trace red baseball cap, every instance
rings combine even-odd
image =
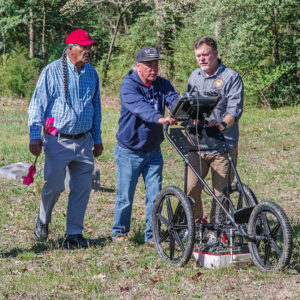
[[[70,44],[87,45],[96,45],[97,47],[98,43],[96,42],[91,40],[91,38],[87,31],[85,31],[81,29],[77,29],[69,34],[66,39],[66,44]]]

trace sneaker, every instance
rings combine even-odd
[[[38,241],[46,241],[48,236],[48,224],[45,224],[44,225],[38,215],[36,223],[34,230],[34,238]]]
[[[217,232],[213,231],[209,231],[211,232],[208,232],[207,237],[207,241],[206,245],[210,247],[215,246],[218,244]]]
[[[127,235],[122,235],[124,236],[117,236],[113,237],[113,242],[116,243],[121,243],[119,244],[125,243],[129,243],[129,239]]]
[[[74,235],[67,235],[65,236],[65,240],[63,244],[63,247],[66,249],[71,250],[83,248],[88,248],[88,243],[83,237],[81,234],[76,234]]]

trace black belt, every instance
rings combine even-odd
[[[87,132],[71,135],[57,132],[55,136],[63,138],[72,139],[78,139],[84,136],[90,132],[88,130]]]

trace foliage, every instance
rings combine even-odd
[[[119,36],[118,40],[116,41],[114,54],[111,63],[111,67],[108,73],[109,84],[104,90],[105,94],[111,93],[118,96],[120,86],[125,76],[131,68],[131,67],[135,65],[135,55],[138,50],[142,47],[146,45],[153,46],[157,46],[157,40],[155,34],[155,30],[153,17],[151,12],[149,12],[140,17],[136,23],[130,27],[128,35]],[[97,68],[101,74],[104,67],[103,61],[101,61]]]
[[[16,40],[16,36],[19,35],[17,31],[20,25],[26,24],[25,9],[20,4],[21,1],[9,0],[0,0],[0,30],[2,37],[0,43],[0,49],[4,55],[7,51],[11,51],[12,49],[11,47]]]
[[[24,48],[17,45],[16,51],[4,56],[0,73],[0,91],[1,95],[8,95],[10,96],[30,98],[34,90],[39,71],[38,67],[39,63],[37,59],[29,59],[27,52]]]
[[[65,36],[77,27],[89,31],[93,38],[100,43],[94,54],[93,62],[98,69],[103,84],[103,75],[107,77],[106,84],[102,90],[107,95],[117,97],[122,80],[133,63],[136,50],[145,45],[155,45],[164,57],[164,61],[160,62],[160,75],[167,77],[174,84],[177,91],[182,92],[186,89],[187,80],[191,71],[197,67],[192,49],[193,41],[200,36],[207,35],[217,39],[220,57],[226,65],[236,70],[242,75],[245,85],[246,104],[276,107],[299,104],[299,40],[297,36],[299,25],[299,20],[297,12],[298,4],[296,0],[226,0],[222,1],[202,0],[145,0],[141,1],[95,0],[84,1],[80,0],[24,0],[0,0],[0,50],[3,56],[14,51],[16,43],[28,48],[29,42],[29,10],[33,11],[33,32],[34,56],[42,60],[43,65],[59,58],[65,45]]]
[[[299,51],[296,40],[296,28],[299,21],[295,15],[296,2],[289,0],[278,1],[274,0],[266,1],[251,0],[239,1],[227,0],[214,4],[209,0],[205,0],[200,2],[197,11],[192,20],[198,27],[203,26],[208,32],[208,34],[213,36],[218,40],[220,56],[227,65],[238,70],[241,74],[244,80],[246,88],[246,94],[251,101],[257,102],[268,103],[268,105],[277,106],[288,104],[298,103],[299,100],[291,94],[289,98],[278,83],[283,80],[288,87],[296,91],[297,75],[297,62],[299,58]],[[288,72],[291,76],[289,81],[284,80],[284,77]],[[196,15],[204,16],[201,21],[197,22]]]

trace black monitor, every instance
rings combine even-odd
[[[185,121],[191,119],[197,119],[201,120],[209,116],[221,98],[222,97],[218,94],[201,95],[200,93],[196,92],[185,92],[179,96],[171,110],[171,116],[181,121]]]

